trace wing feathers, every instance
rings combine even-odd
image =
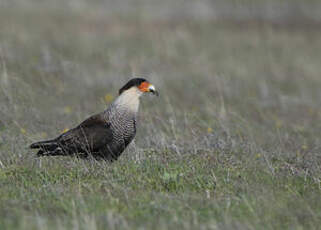
[[[104,118],[102,114],[98,114],[88,118],[76,127],[61,135],[57,138],[53,140],[42,141],[31,144],[29,148],[40,148],[38,156],[47,155],[62,155],[78,153],[85,153],[98,151],[112,141],[113,137],[112,131],[110,127],[110,123]]]

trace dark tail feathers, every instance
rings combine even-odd
[[[48,140],[44,141],[36,142],[30,145],[30,147],[31,149],[44,148],[49,150],[54,149],[58,147],[58,142],[57,144],[56,140]]]
[[[63,151],[62,150],[59,146],[56,140],[46,140],[48,141],[43,141],[34,143],[30,145],[31,150],[32,149],[36,149],[38,148],[39,150],[37,154],[38,157],[45,156],[51,156],[64,155]]]

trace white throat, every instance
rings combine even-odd
[[[144,93],[141,91],[136,87],[133,87],[127,90],[126,90],[119,95],[114,102],[114,105],[119,108],[123,108],[128,110],[134,113],[137,113],[139,108],[139,97]]]

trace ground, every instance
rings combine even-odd
[[[137,1],[130,6],[95,1],[91,3],[71,1],[67,4],[58,0],[45,4],[33,0],[19,1],[3,1],[0,11],[0,229],[227,229],[319,229],[321,225],[321,67],[321,21],[317,17],[318,1],[308,1],[304,6],[297,1],[295,6],[281,4],[277,20],[251,1],[245,1],[243,8],[238,1],[230,1],[231,15],[227,6],[206,5],[208,1],[199,1],[196,9],[191,0],[179,3]],[[77,124],[90,115],[103,111],[117,95],[118,89],[132,76],[142,76],[150,80],[160,92],[160,97],[144,96],[140,108],[138,133],[134,141],[116,163],[111,163],[65,157],[35,158],[35,152],[27,148],[32,142],[54,137]],[[211,11],[220,6],[223,10],[211,17]],[[265,15],[258,19],[255,9]],[[184,10],[179,10],[183,3],[189,4]]]

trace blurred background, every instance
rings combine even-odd
[[[174,144],[187,147],[182,140],[197,141],[209,134],[219,137],[224,133],[228,136],[243,135],[267,151],[280,142],[290,149],[304,146],[318,149],[320,125],[321,85],[320,47],[321,5],[319,1],[273,1],[231,1],[182,0],[174,1],[106,1],[62,0],[48,1],[26,0],[0,0],[0,117],[3,143],[9,143],[18,131],[24,138],[17,138],[24,145],[40,138],[52,137],[61,131],[72,127],[86,117],[104,109],[117,95],[118,90],[131,76],[144,76],[158,87],[162,95],[159,99],[149,98],[143,101],[142,118],[142,130],[139,135],[154,134],[154,138],[138,138],[142,145],[162,145]],[[294,132],[300,140],[289,140],[288,132]],[[280,128],[284,134],[276,138]],[[218,139],[213,139],[210,143],[216,143]]]
[[[321,3],[317,0],[149,0],[0,0],[0,228],[25,229],[57,229],[64,225],[66,229],[103,229],[106,224],[112,229],[148,228],[223,229],[274,229],[318,229],[320,225],[321,137]],[[65,157],[34,159],[34,152],[27,148],[30,143],[43,139],[52,138],[78,124],[90,115],[103,111],[117,95],[118,89],[134,76],[141,76],[150,80],[160,92],[160,98],[149,96],[142,98],[137,137],[118,161],[111,165]]]

